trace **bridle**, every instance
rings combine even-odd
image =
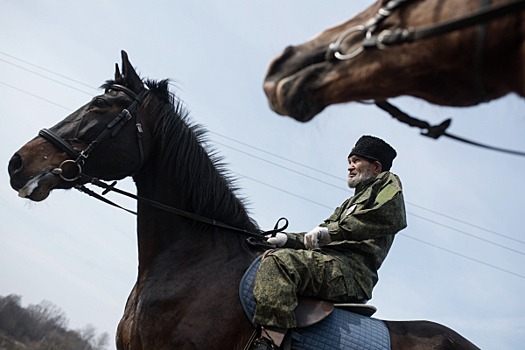
[[[85,162],[89,157],[92,151],[103,141],[111,137],[115,137],[125,124],[132,119],[132,115],[135,114],[135,123],[138,147],[141,160],[139,166],[139,170],[144,161],[143,130],[140,118],[139,108],[149,91],[145,87],[138,95],[127,87],[117,84],[110,84],[105,92],[112,90],[122,91],[134,100],[128,107],[123,109],[89,145],[83,150],[79,152],[60,136],[54,132],[48,129],[43,129],[39,131],[39,135],[69,155],[73,159],[68,159],[64,161],[56,168],[52,170],[52,173],[60,177],[67,182],[74,182],[87,175],[82,173],[82,168]]]
[[[59,166],[50,172],[67,182],[75,182],[90,183],[104,189],[101,195],[80,184],[75,185],[76,189],[106,203],[136,215],[137,213],[127,209],[107,199],[104,195],[112,191],[144,203],[156,208],[199,222],[241,233],[248,236],[247,243],[255,247],[267,249],[275,247],[265,242],[267,234],[274,236],[279,232],[284,231],[288,226],[288,221],[285,217],[279,219],[272,230],[252,232],[229,225],[216,220],[205,217],[163,204],[150,199],[115,188],[116,180],[110,185],[99,179],[82,172],[82,167],[94,149],[103,141],[111,137],[115,137],[125,124],[135,116],[135,125],[137,133],[137,140],[141,160],[138,168],[139,170],[144,162],[143,131],[139,113],[140,107],[149,91],[145,87],[138,95],[127,87],[117,84],[112,84],[107,87],[106,92],[113,90],[121,91],[133,99],[132,103],[121,111],[91,143],[83,150],[79,152],[60,136],[56,133],[48,129],[39,130],[39,135],[67,154],[72,158],[63,161]],[[285,222],[280,226],[281,221]]]
[[[477,25],[476,39],[473,63],[474,75],[474,89],[476,98],[480,103],[485,101],[485,89],[482,78],[483,58],[482,54],[486,28],[484,23],[490,20],[525,8],[525,0],[516,0],[496,6],[490,6],[490,0],[480,0],[481,9],[466,16],[435,25],[419,28],[399,28],[383,30],[376,34],[377,29],[382,22],[391,15],[393,11],[412,0],[390,0],[371,18],[364,24],[351,27],[339,35],[337,39],[329,45],[325,55],[325,60],[345,61],[353,59],[368,50],[375,49],[382,50],[392,46],[441,35],[461,29]],[[422,135],[435,139],[445,136],[464,143],[492,150],[521,156],[525,156],[525,152],[501,148],[473,141],[447,132],[446,129],[451,125],[451,118],[437,125],[431,125],[427,122],[413,117],[405,113],[385,100],[386,101],[373,101],[377,106],[387,112],[396,119],[410,126],[419,128],[423,130]],[[350,35],[362,34],[361,44],[347,54],[342,52],[341,45]]]
[[[381,23],[392,14],[393,11],[411,0],[390,0],[382,7],[378,11],[375,16],[369,19],[365,24],[352,27],[343,32],[339,36],[333,43],[329,44],[326,54],[326,59],[330,60],[334,58],[341,61],[353,59],[367,49],[384,49],[390,46],[414,41],[448,33],[457,30],[483,23],[490,20],[513,12],[525,8],[525,0],[517,0],[496,6],[489,6],[487,1],[481,0],[481,4],[485,6],[479,10],[466,16],[439,24],[420,28],[399,28],[384,30],[376,34],[374,34]],[[361,45],[349,53],[342,53],[341,46],[342,42],[354,33],[361,33],[363,37]]]

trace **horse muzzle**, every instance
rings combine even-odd
[[[23,198],[27,198],[34,201],[41,201],[47,198],[52,189],[57,188],[62,183],[61,178],[52,172],[53,167],[48,164],[42,167],[40,171],[31,171],[24,157],[18,152],[13,155],[9,162],[8,168],[8,172],[10,176],[10,184],[13,189],[18,192],[18,195]]]

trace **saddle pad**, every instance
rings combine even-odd
[[[335,309],[330,316],[316,324],[308,327],[303,328],[293,329],[291,333],[292,345],[293,350],[390,350],[390,340],[388,330],[383,321],[378,319],[359,315],[351,312],[339,309]],[[239,292],[241,303],[246,314],[250,321],[253,319],[256,305],[253,294],[253,285],[256,273],[262,257],[258,257],[247,270],[240,283]]]

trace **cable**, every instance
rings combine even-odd
[[[70,85],[62,82],[47,76],[43,75],[39,73],[26,68],[10,62],[0,58],[0,61],[4,62],[11,65],[23,70],[27,71],[31,73],[49,80],[59,84],[75,90],[90,96],[93,94],[82,90]]]
[[[516,250],[489,240],[480,237],[455,228],[450,226],[446,225],[440,223],[424,217],[411,213],[410,214],[410,215],[418,218],[435,224],[449,229],[465,235],[469,236],[473,238],[493,245],[502,248],[525,256],[525,253],[521,251]]]
[[[272,156],[277,158],[300,166],[335,179],[338,181],[345,181],[340,178],[331,174],[304,164],[261,149],[216,132],[211,131],[209,132],[244,146]],[[518,243],[525,244],[525,241],[479,226],[453,217],[449,215],[430,209],[424,207],[408,201],[405,202],[408,204],[414,206],[432,213],[474,228],[514,241]],[[302,174],[301,175],[328,185],[342,190],[340,187],[313,177]],[[230,146],[227,146],[221,143],[214,142],[223,145],[231,149],[247,154],[250,154]],[[273,165],[281,167],[282,166],[270,161],[257,157]]]
[[[408,211],[406,212],[411,215],[435,224],[455,231],[464,235],[466,235],[485,242],[501,248],[509,250],[525,256],[525,253],[487,239],[485,239],[458,229],[448,226],[436,221],[429,219],[423,217]],[[301,173],[297,171],[262,158],[249,153],[227,145],[225,145],[219,142],[214,142],[216,143],[239,152],[250,156],[257,159],[261,160],[270,164],[278,167],[292,172],[308,178],[341,190],[343,189],[330,183],[321,180],[311,176]],[[284,192],[289,193],[288,191],[285,191],[273,186],[267,185],[274,188],[275,188]],[[502,234],[497,234],[506,238],[513,239],[510,237],[508,237]],[[513,240],[517,241],[521,243],[522,242],[514,238]],[[442,216],[448,217],[454,219],[443,214]],[[316,170],[313,167],[312,170]],[[493,232],[486,230],[491,233]]]
[[[288,194],[292,196],[303,200],[317,205],[328,209],[333,209],[333,207],[327,206],[323,204],[298,195],[292,192],[287,191],[278,187],[274,186],[264,182],[245,175],[243,175],[237,172],[231,172],[234,173],[240,177],[245,178],[258,183],[277,190],[284,193]]]
[[[73,79],[69,77],[53,71],[46,68],[27,61],[6,53],[0,51],[0,54],[28,65],[42,70],[62,78],[75,83],[91,89],[93,89],[93,87],[80,81]],[[2,60],[3,61],[9,63],[9,62]]]
[[[408,235],[404,233],[401,233],[400,235],[419,242],[421,243],[447,252],[461,257],[475,262],[481,264],[498,270],[515,276],[525,279],[525,276],[505,269],[499,267],[471,257],[462,254],[433,244],[416,238]]]
[[[424,244],[458,256],[495,269],[504,272],[521,278],[525,278],[525,276],[519,274],[505,269],[465,255],[448,249],[426,241],[410,236],[402,232],[397,235],[409,238]],[[329,209],[333,209],[333,208],[297,195],[291,192],[283,190],[277,187],[241,174],[235,173],[238,175],[258,183],[275,189],[293,196],[307,201]],[[524,254],[519,252],[517,253]]]
[[[310,166],[304,164],[281,156],[271,152],[269,152],[263,149],[255,147],[246,143],[239,141],[235,139],[213,131],[208,131],[212,134],[225,138],[229,140],[250,148],[254,149],[258,151],[272,156],[286,161],[291,163],[314,171],[333,178],[339,180],[341,179],[337,177],[330,173],[328,173]]]
[[[68,111],[71,111],[72,109],[54,102],[50,100],[43,98],[37,95],[31,93],[25,90],[18,88],[6,83],[0,81],[0,85],[1,84],[8,87],[28,95],[36,98],[43,101],[59,107],[64,109]]]
[[[518,243],[525,244],[525,241],[509,236],[499,233],[495,231],[491,230],[485,228],[453,217],[424,207],[420,206],[416,204],[407,202],[407,203],[411,205],[432,213],[446,218],[472,227],[504,238],[514,241]]]
[[[269,161],[265,159],[249,153],[235,148],[225,144],[215,141],[214,143],[218,144],[224,147],[229,148],[236,151],[247,155],[253,158],[258,159],[273,165],[280,168],[285,169],[289,171],[302,176],[316,181],[335,188],[342,190],[341,188],[331,183],[318,179],[285,166],[280,165],[276,163]]]
[[[236,140],[227,136],[214,132],[210,132],[212,133],[248,147],[284,160],[328,176],[337,178],[331,174],[327,173],[320,170],[295,161],[291,160],[261,149]],[[341,188],[332,184],[304,174],[293,169],[276,164],[265,159],[227,145],[219,143],[224,146],[258,159],[280,167],[295,173],[325,184],[342,190]],[[524,253],[518,251],[499,244],[456,229],[417,215],[410,213],[410,214],[427,221],[456,231],[469,236],[517,253],[525,255]],[[521,243],[525,242],[513,238],[469,223],[435,211],[407,202],[407,203],[428,211],[471,226]],[[243,175],[239,175],[245,178],[260,183],[301,199],[318,205],[327,208],[332,208],[304,197],[299,196],[291,192],[283,190],[271,185],[266,184],[263,182]],[[48,100],[8,84],[1,82],[4,85],[44,101],[68,110],[72,110],[71,109]],[[0,60],[50,80],[84,93],[89,94],[86,92],[76,88],[35,72],[16,65],[10,62],[0,59]],[[32,64],[28,62],[7,54],[0,52],[0,53],[25,63],[39,68],[69,80],[88,86],[82,83],[41,67]]]
[[[443,227],[471,237],[478,240],[483,241],[487,243],[525,256],[525,253],[498,243],[491,241],[441,223],[410,212],[406,213],[410,215]],[[343,189],[333,184],[308,175],[287,167],[278,164],[252,154],[219,142],[214,142],[218,144],[249,156],[263,161],[294,173],[316,181],[343,191]],[[214,133],[215,134],[226,138],[230,140],[271,155],[284,160],[304,167],[317,172],[339,179],[331,174],[320,171],[314,168],[288,159],[241,142],[220,134]],[[489,230],[483,228],[438,212],[407,202],[407,203],[428,211],[471,226],[505,238],[510,239],[523,244],[524,242],[502,234]],[[292,193],[274,186],[269,185],[257,180],[244,175],[241,176],[268,186],[298,198],[326,208],[327,206]],[[5,83],[1,82],[0,83],[11,88],[65,109],[69,111],[73,109],[55,103],[52,101],[45,99],[21,89]]]
[[[268,160],[219,142],[215,141],[215,143],[239,152],[281,168],[338,189],[343,190],[339,187],[330,183],[321,180],[284,166],[275,163]],[[214,132],[209,132],[251,148],[289,162],[340,180],[340,179],[331,174],[321,171],[317,169],[289,159],[285,158],[273,153],[255,147],[218,133]],[[440,223],[436,221],[420,216],[410,212],[407,212],[408,214],[449,229],[499,247],[505,249],[524,255],[525,253],[516,250],[494,242]],[[499,236],[524,244],[525,242],[503,234],[457,219],[445,214],[429,209],[423,207],[413,203],[407,202],[407,204],[413,205],[419,208],[447,218]],[[65,109],[69,111],[73,109],[58,104],[8,84],[1,82],[0,83],[11,88]],[[283,192],[326,208],[327,206],[292,193],[267,184],[266,185]],[[256,182],[261,182],[242,174],[241,176]]]

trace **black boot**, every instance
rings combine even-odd
[[[277,346],[269,339],[262,336],[256,339],[255,339],[251,346],[249,350],[279,350],[279,347]]]

